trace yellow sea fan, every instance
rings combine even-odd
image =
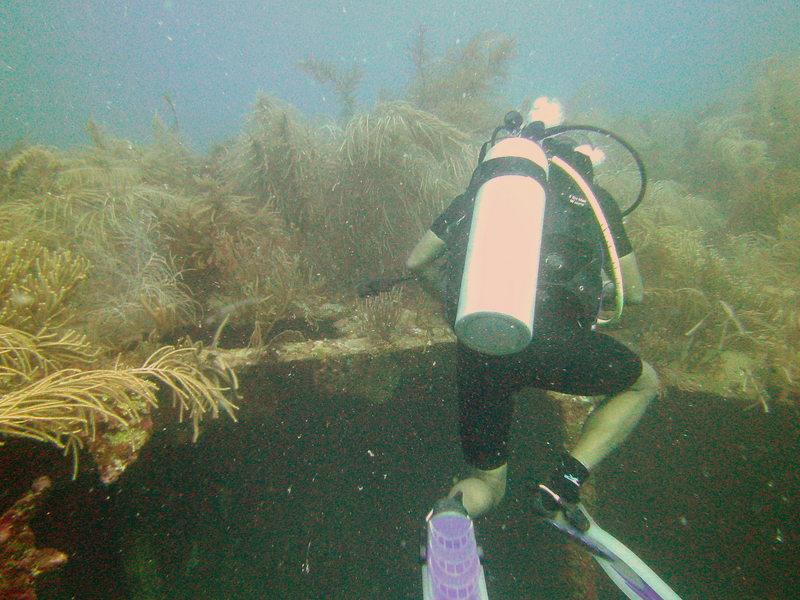
[[[62,369],[18,389],[0,396],[0,434],[4,435],[29,438],[52,443],[61,448],[66,449],[80,445],[78,435],[92,436],[99,418],[112,421],[124,426],[130,418],[138,416],[143,403],[155,405],[156,384],[125,370],[96,370]]]
[[[0,241],[0,324],[34,332],[46,327],[56,327],[63,324],[66,319],[64,302],[86,275],[88,264],[86,260],[67,251],[53,252],[36,242],[30,240],[22,242],[12,241]]]
[[[234,420],[237,407],[229,397],[235,397],[238,384],[235,373],[211,353],[201,351],[199,346],[164,346],[153,353],[140,368],[84,369],[61,369],[37,380],[29,382],[0,396],[0,436],[24,437],[53,444],[67,452],[72,452],[77,466],[77,453],[85,439],[94,439],[97,428],[102,422],[124,430],[158,404],[159,383],[170,391],[181,418],[188,415],[194,426],[194,440],[199,434],[199,423],[207,414],[216,419],[221,408]]]
[[[180,347],[170,346],[161,347],[148,357],[141,368],[131,369],[130,373],[142,377],[155,378],[165,385],[171,391],[174,405],[178,407],[180,420],[188,415],[193,425],[195,441],[199,434],[199,423],[208,413],[213,418],[218,418],[220,407],[235,421],[235,411],[237,407],[229,397],[236,398],[238,382],[234,371],[226,366],[214,353],[209,352],[203,353],[201,347],[197,345]]]
[[[0,325],[0,391],[5,391],[51,373],[62,368],[89,367],[97,358],[97,350],[91,347],[85,337],[73,331],[57,332],[44,330],[35,335],[16,329]]]

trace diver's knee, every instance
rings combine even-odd
[[[508,465],[506,463],[494,469],[489,470],[475,469],[473,476],[485,482],[490,489],[495,500],[495,504],[499,504],[506,494]]]
[[[448,497],[452,497],[458,494],[462,494],[462,502],[472,518],[476,518],[497,506],[505,496],[507,477],[507,464],[495,469],[487,470],[475,469],[470,476],[457,482],[450,490]]]

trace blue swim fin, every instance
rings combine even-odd
[[[601,567],[627,597],[633,600],[680,600],[680,598],[663,580],[626,546],[600,527],[592,518],[581,505],[580,509],[591,524],[586,531],[580,531],[559,513],[556,517],[544,519],[549,523],[590,552]]]

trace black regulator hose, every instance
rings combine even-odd
[[[555,136],[564,133],[572,131],[586,131],[593,132],[610,137],[622,145],[631,155],[634,159],[640,174],[641,181],[641,185],[639,193],[635,201],[628,207],[622,211],[622,217],[626,216],[633,212],[639,205],[643,199],[646,191],[647,179],[645,165],[637,151],[626,141],[618,135],[606,129],[589,125],[560,125],[546,129],[543,139]]]
[[[497,137],[500,132],[504,130],[508,132],[509,134],[514,135],[518,132],[523,122],[523,116],[517,111],[509,111],[504,118],[504,123],[495,128],[489,141],[485,142],[482,146],[479,154],[478,163],[482,163],[489,148],[493,147],[497,141]]]

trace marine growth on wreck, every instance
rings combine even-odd
[[[252,400],[238,394],[238,375],[226,357],[230,348],[247,348],[259,362],[274,361],[283,344],[329,337],[366,338],[375,353],[407,336],[427,335],[442,324],[438,309],[413,282],[364,302],[355,292],[359,282],[401,270],[403,256],[436,214],[468,181],[480,144],[509,107],[492,90],[514,56],[513,39],[484,34],[438,58],[431,58],[422,35],[413,49],[415,76],[402,95],[363,109],[352,98],[358,72],[338,72],[318,60],[300,66],[323,85],[332,84],[342,103],[341,120],[324,126],[268,93],[259,94],[237,134],[204,155],[192,151],[178,129],[154,118],[152,141],[142,144],[121,139],[95,120],[86,124],[87,146],[68,150],[21,143],[0,153],[0,439],[23,437],[58,446],[77,469],[94,469],[105,484],[118,479],[150,438],[155,418],[188,422],[195,440],[209,418],[236,419],[237,406]],[[690,115],[659,114],[624,119],[595,114],[567,116],[617,131],[643,154],[650,176],[646,198],[627,221],[647,285],[644,305],[629,308],[622,327],[612,331],[655,364],[669,386],[724,395],[746,408],[768,411],[777,403],[797,403],[800,392],[800,154],[800,60],[783,58],[761,64],[743,101],[730,108],[702,108]],[[597,171],[600,184],[624,194],[631,174],[612,161]],[[31,492],[35,496],[49,486],[38,481]],[[7,539],[0,529],[0,561]]]

